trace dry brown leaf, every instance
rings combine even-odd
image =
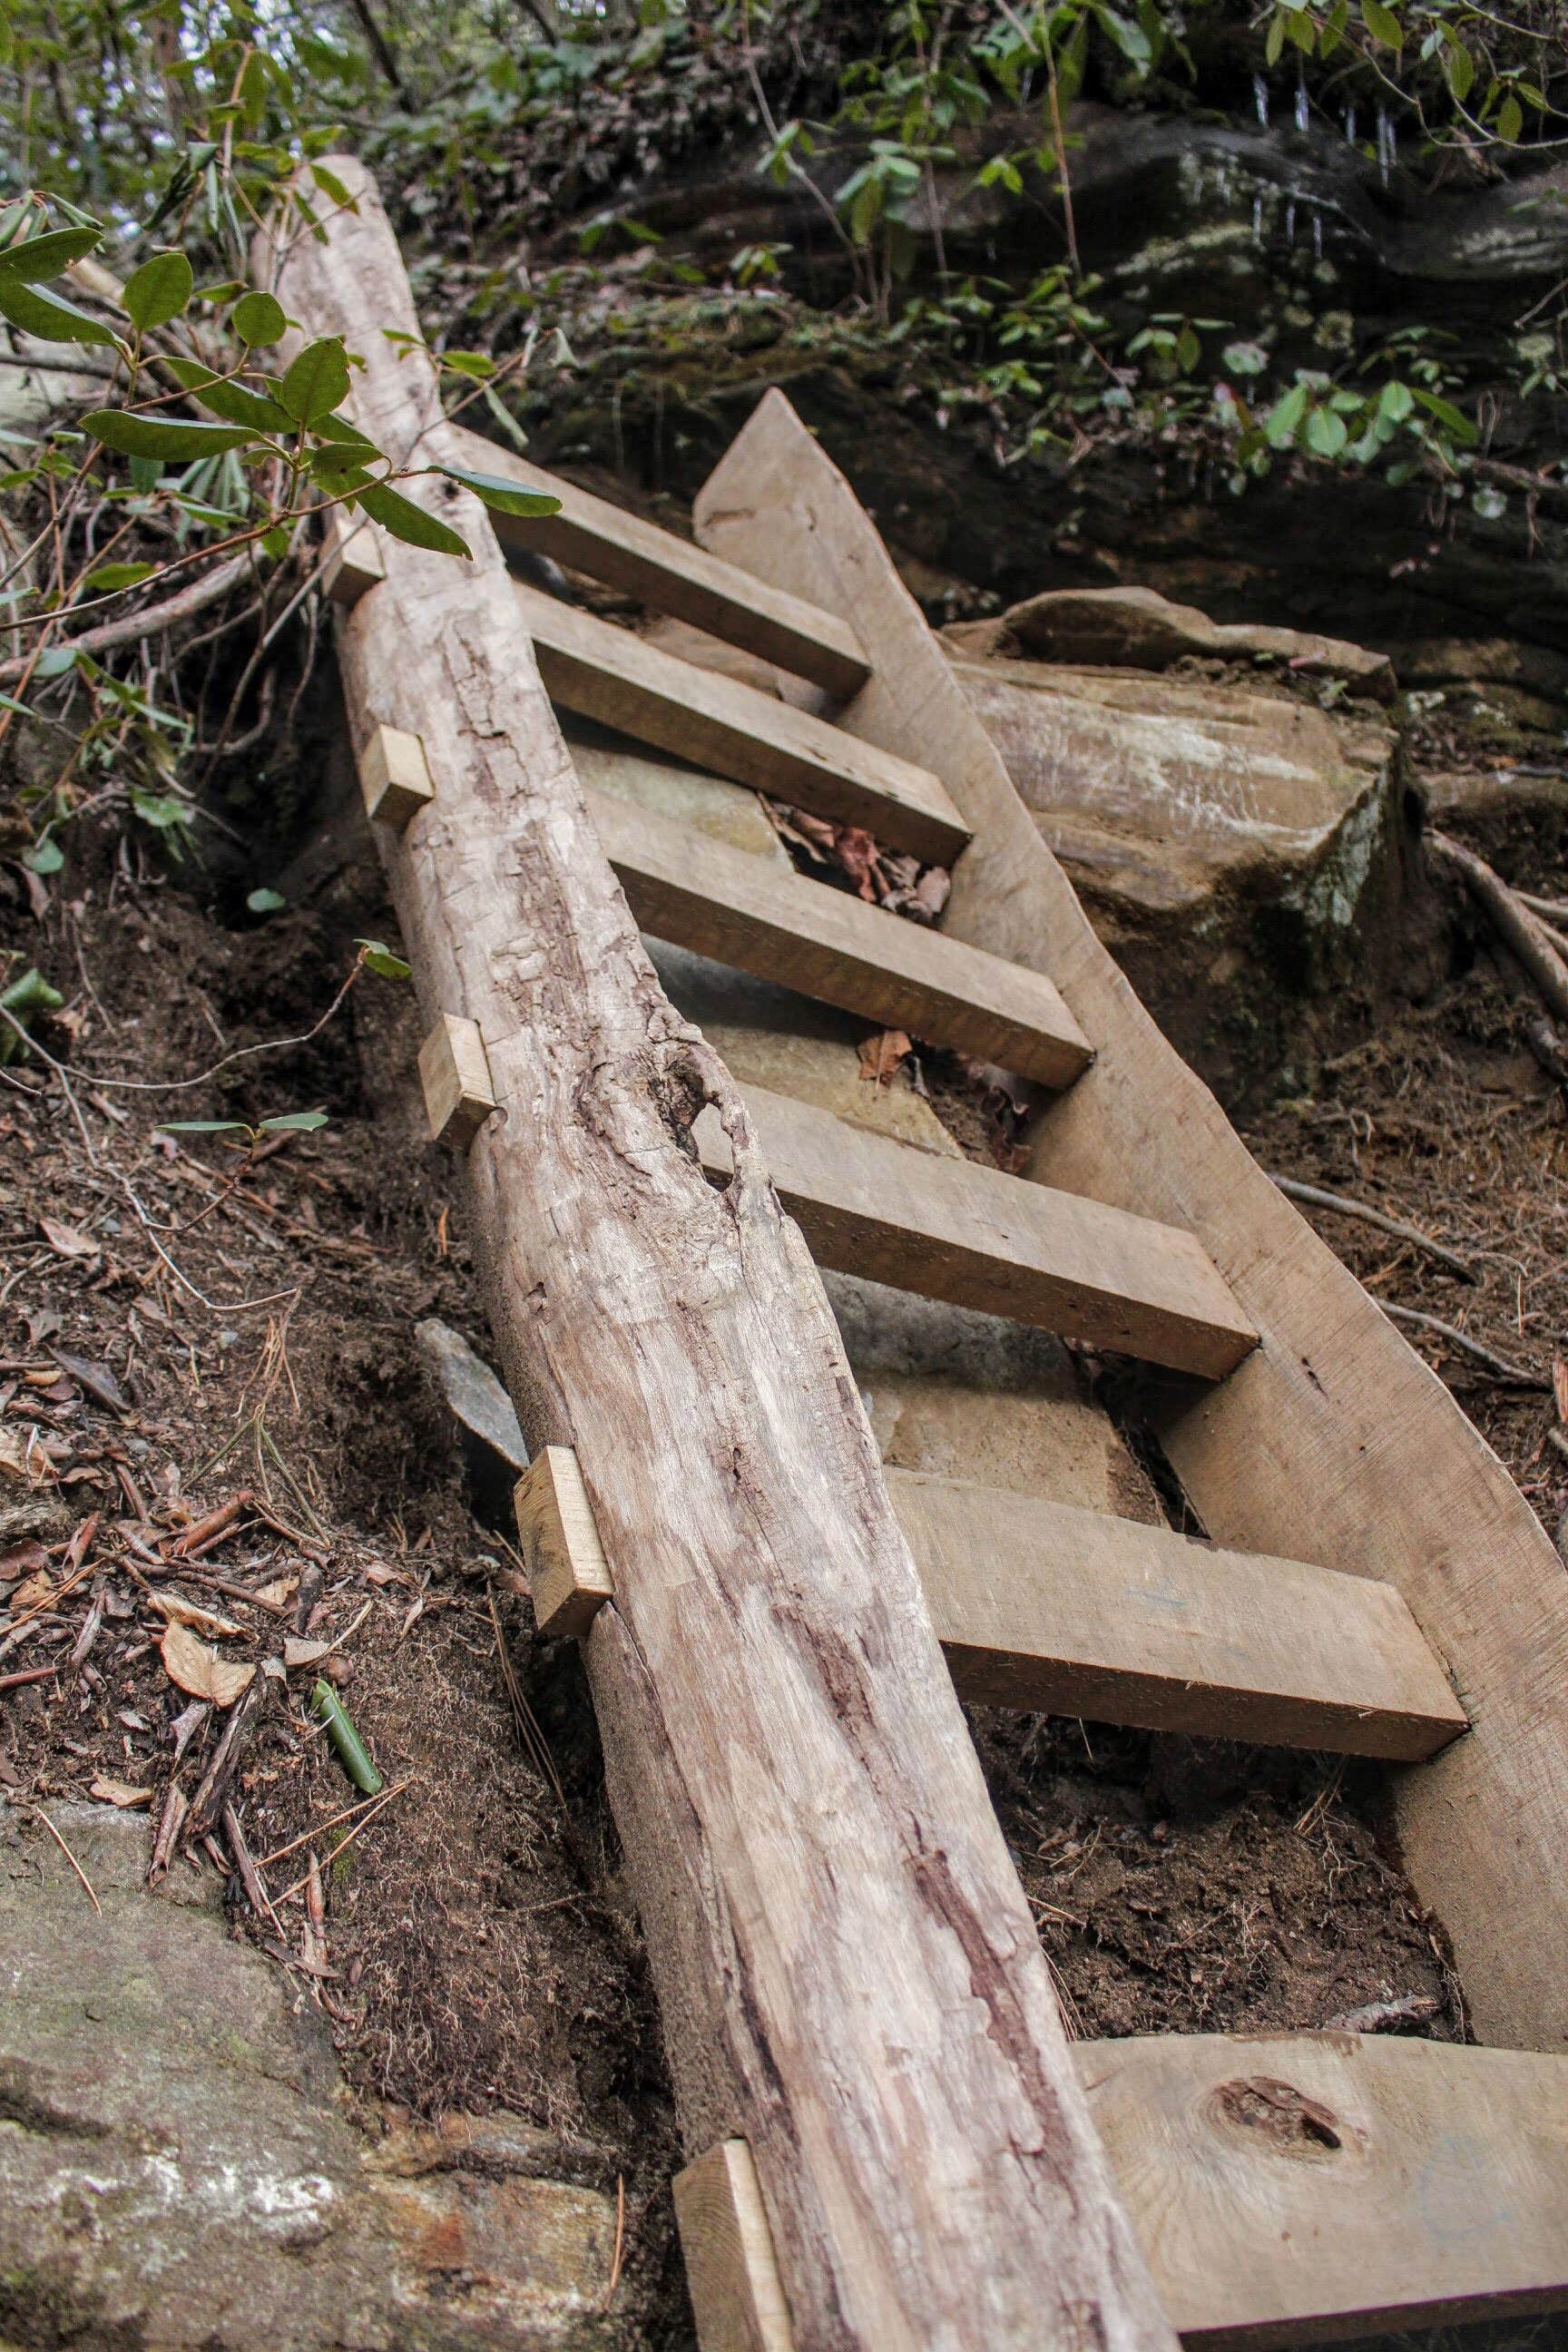
[[[290,1575],[279,1578],[257,1589],[254,1597],[263,1606],[282,1607],[298,1591],[299,1580],[297,1576]]]
[[[287,1669],[293,1670],[317,1664],[330,1655],[337,1645],[333,1641],[289,1636],[284,1641],[284,1663]]]
[[[76,1259],[94,1258],[100,1255],[99,1244],[79,1228],[41,1214],[38,1220],[40,1230],[52,1251],[63,1257]]]
[[[255,1665],[224,1659],[183,1625],[172,1622],[162,1639],[161,1648],[163,1664],[171,1680],[190,1695],[226,1707],[242,1696],[255,1675]]]
[[[8,1605],[13,1612],[23,1613],[43,1606],[52,1599],[56,1590],[53,1580],[47,1573],[40,1571],[30,1576],[12,1592]]]
[[[89,1793],[94,1799],[120,1809],[133,1809],[150,1804],[152,1790],[110,1778],[100,1777],[91,1781]]]
[[[0,1581],[5,1581],[47,1570],[48,1557],[42,1545],[34,1539],[26,1539],[0,1555]]]
[[[238,1638],[247,1630],[230,1618],[203,1607],[175,1591],[154,1592],[149,1596],[153,1604],[168,1621],[207,1634],[216,1639]]]
[[[55,1463],[35,1432],[26,1433],[11,1428],[0,1428],[0,1474],[37,1486],[51,1481],[58,1475]]]
[[[860,1049],[860,1078],[882,1086],[888,1086],[912,1048],[910,1037],[900,1029],[879,1032],[864,1041]]]

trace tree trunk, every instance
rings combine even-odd
[[[400,837],[377,830],[427,1024],[448,1013],[478,1021],[499,1106],[468,1153],[469,1219],[488,1262],[490,1318],[529,1440],[575,1446],[616,1591],[584,1642],[617,1821],[646,1927],[688,2146],[741,2135],[753,2150],[799,2348],[1174,2352],[1077,2089],[1046,1967],[885,1490],[877,1454],[814,1266],[774,1193],[733,1082],[664,997],[588,816],[487,520],[454,485],[424,479],[410,491],[466,533],[473,564],[389,543],[385,576],[342,622],[341,665],[356,740],[382,722],[424,737],[436,797]],[[398,250],[365,173],[341,162],[360,209],[292,247],[280,291],[310,331],[342,331],[365,363],[356,392],[358,421],[399,460],[440,457],[445,429],[428,362],[397,355],[382,331],[416,329]],[[689,1139],[703,1105],[715,1106],[734,1152],[728,1189],[710,1189]]]

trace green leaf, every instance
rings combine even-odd
[[[1263,422],[1263,430],[1268,445],[1277,449],[1283,449],[1293,440],[1307,407],[1308,387],[1299,383],[1284,395],[1270,411]]]
[[[235,304],[230,321],[236,335],[249,348],[275,345],[287,332],[288,320],[281,306],[271,294],[259,290],[250,290]]]
[[[1463,446],[1473,446],[1479,438],[1477,427],[1448,402],[1419,387],[1413,387],[1414,398]]]
[[[373,520],[402,541],[442,553],[470,557],[472,552],[465,540],[453,529],[384,483],[367,483],[356,492],[359,503]]]
[[[247,425],[259,433],[289,435],[293,431],[294,420],[278,401],[216,373],[196,362],[172,358],[167,363],[184,386],[200,399],[200,404],[228,422]]]
[[[342,337],[319,338],[307,344],[290,365],[279,391],[282,404],[296,423],[313,426],[330,415],[346,395],[349,388],[349,370]]]
[[[102,240],[104,232],[99,227],[76,227],[49,232],[0,251],[0,277],[33,285],[61,275],[75,261],[91,252]]]
[[[167,248],[152,256],[127,281],[123,294],[124,309],[133,323],[142,333],[165,324],[184,313],[194,289],[194,274],[188,258],[178,249]]]
[[[260,1120],[258,1131],[266,1133],[315,1132],[328,1123],[328,1115],[319,1109],[278,1116]]]
[[[1379,418],[1392,425],[1398,425],[1412,414],[1415,404],[1415,394],[1408,384],[1398,381],[1390,381],[1384,385],[1378,400],[1377,412]]]
[[[132,785],[131,794],[132,805],[138,817],[158,830],[175,831],[191,826],[194,812],[189,803],[173,795],[153,793]]]
[[[288,904],[283,896],[271,887],[259,887],[247,894],[246,904],[248,910],[255,914],[263,915],[280,911]]]
[[[396,980],[411,978],[411,965],[380,941],[362,939],[355,941],[362,950],[362,957],[365,968],[380,976]]]
[[[51,835],[45,835],[34,844],[24,853],[23,863],[32,872],[41,877],[58,872],[64,866],[64,854],[58,843]]]
[[[254,437],[250,428],[236,425],[137,415],[123,411],[98,410],[82,418],[83,429],[117,453],[133,457],[191,459],[205,457],[245,444]]]
[[[158,1122],[155,1131],[173,1134],[216,1134],[236,1132],[247,1134],[253,1132],[246,1122],[235,1120],[188,1120],[188,1121]]]
[[[1522,110],[1516,97],[1510,91],[1503,100],[1498,110],[1495,126],[1498,137],[1505,143],[1513,144],[1519,141],[1523,126]]]
[[[1177,362],[1183,373],[1190,374],[1197,366],[1201,354],[1200,338],[1190,325],[1184,325],[1178,335],[1176,345]]]
[[[99,567],[88,576],[82,584],[84,593],[119,593],[139,584],[154,574],[158,566],[147,562],[109,562]]]
[[[1367,29],[1375,40],[1397,52],[1403,49],[1404,32],[1397,17],[1383,0],[1361,0],[1363,18]]]
[[[346,208],[357,215],[358,209],[357,201],[342,179],[328,167],[319,163],[312,163],[310,166],[311,176],[319,189],[334,204]]]
[[[446,465],[439,469],[445,476],[475,494],[488,508],[506,514],[522,517],[536,517],[557,513],[562,506],[559,497],[530,490],[508,478]]]
[[[1468,96],[1475,79],[1475,62],[1472,55],[1462,40],[1456,35],[1451,35],[1444,62],[1446,74],[1451,94],[1457,103],[1462,105]]]
[[[1283,49],[1287,19],[1282,12],[1277,11],[1270,19],[1265,41],[1265,63],[1271,67],[1278,63]]]
[[[71,303],[0,269],[0,312],[26,333],[43,341],[118,347],[118,339],[107,325]]]
[[[1309,447],[1321,457],[1332,458],[1342,453],[1349,437],[1348,429],[1342,416],[1327,408],[1318,407],[1313,410],[1307,422],[1306,436]]]

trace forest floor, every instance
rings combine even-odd
[[[598,2153],[626,2184],[625,2255],[616,2290],[631,2344],[685,2342],[668,2185],[679,2151],[638,1927],[625,1891],[575,1650],[536,1639],[506,1539],[505,1480],[477,1474],[413,1337],[432,1314],[489,1348],[452,1162],[423,1143],[408,1084],[416,1034],[411,991],[364,971],[315,1036],[240,1064],[247,1117],[321,1106],[330,1123],[247,1160],[229,1138],[159,1134],[154,1122],[205,1112],[211,1096],[189,1082],[236,1049],[310,1032],[354,962],[356,934],[389,921],[364,879],[267,925],[226,924],[181,883],[106,853],[93,880],[39,912],[0,908],[0,943],[76,983],[40,1038],[72,1074],[17,1057],[0,1079],[0,1793],[17,1808],[66,1796],[137,1806],[164,1823],[172,1780],[192,1799],[225,1727],[223,1669],[289,1662],[260,1681],[248,1746],[204,1852],[228,1882],[233,1919],[329,2017],[350,2084],[372,2126],[499,2105]],[[1016,1716],[976,1715],[980,1749],[1073,2027],[1086,2034],[1317,2027],[1366,2003],[1416,1996],[1426,2032],[1462,2038],[1466,2021],[1440,1936],[1403,1880],[1376,1770],[1327,1759]],[[1319,1226],[1378,1297],[1435,1315],[1530,1372],[1531,1387],[1498,1379],[1440,1336],[1413,1332],[1553,1531],[1568,1505],[1552,1366],[1568,1334],[1568,1101],[1523,1045],[1528,1005],[1485,954],[1328,1068],[1313,1098],[1277,1104],[1249,1138],[1270,1170],[1377,1203],[1471,1261],[1473,1284],[1371,1227],[1324,1215]],[[374,1810],[351,1782],[307,1704],[326,1672],[386,1782]],[[236,1867],[239,1842],[267,1890],[268,1916],[253,1909]]]

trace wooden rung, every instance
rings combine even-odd
[[[431,1138],[466,1150],[497,1106],[490,1081],[488,1059],[479,1025],[471,1020],[444,1013],[419,1050],[418,1063]]]
[[[373,730],[358,756],[359,775],[367,814],[373,822],[385,823],[401,835],[416,814],[435,798],[435,789],[422,740],[416,734],[380,723]]]
[[[518,582],[513,582],[546,688],[553,701],[708,770],[838,821],[864,827],[881,841],[931,862],[952,865],[969,840],[968,831],[939,777],[756,688],[681,659],[631,632]]]
[[[553,1636],[579,1636],[585,1633],[601,1605],[613,1597],[613,1585],[575,1452],[569,1447],[543,1447],[515,1486],[513,1499],[521,1550],[539,1632]]]
[[[489,519],[503,544],[526,546],[627,593],[653,610],[668,614],[821,687],[845,700],[865,685],[870,669],[852,628],[839,619],[655,525],[455,427],[467,447],[463,463],[561,499],[558,514],[520,519],[491,510]]]
[[[1274,2038],[1182,2035],[1083,2042],[1073,2053],[1092,2116],[1166,2311],[1188,2347],[1281,2347],[1466,2319],[1568,2308],[1568,2058],[1383,2036],[1322,2032]]]
[[[1146,1727],[1402,1760],[1425,1759],[1468,1728],[1467,1718],[1402,1596],[1387,1584],[1299,1561],[1214,1549],[1175,1533],[1009,1491],[892,1469],[887,1482],[958,1691],[964,1699]]]
[[[387,577],[375,528],[365,515],[350,516],[342,505],[332,505],[324,510],[322,523],[321,583],[331,600],[348,610],[369,590]]]
[[[879,1022],[1058,1087],[1069,1085],[1092,1060],[1092,1049],[1052,983],[1042,975],[932,931],[605,793],[589,794],[595,824],[640,927],[662,939]]]
[[[1257,1344],[1257,1336],[1210,1258],[1192,1235],[1115,1208],[868,1132],[808,1104],[748,1086],[743,1091],[772,1178],[818,1261],[825,1265],[995,1314],[1210,1379],[1226,1376]],[[702,1162],[713,1181],[726,1181],[734,1163],[716,1111],[707,1109],[694,1130]]]
[[[700,2352],[794,2352],[794,2337],[752,2157],[745,2140],[731,2139],[716,2144],[676,2176],[672,2185],[675,2209]]]

